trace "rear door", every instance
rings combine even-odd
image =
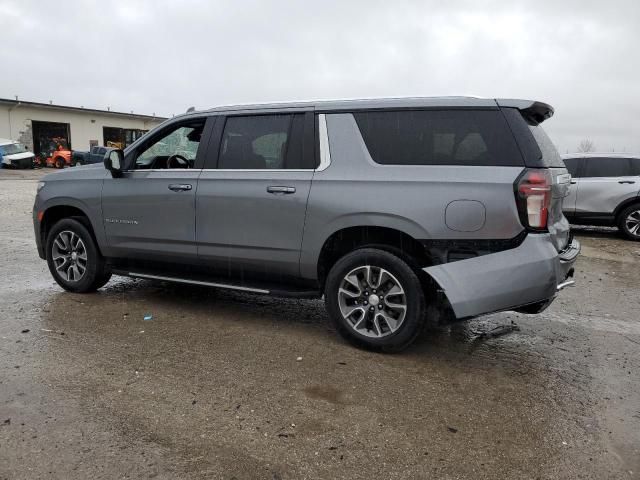
[[[638,188],[638,176],[633,173],[631,159],[622,157],[585,157],[582,177],[579,182],[575,210],[576,215],[591,215],[595,214],[606,215],[613,215],[616,207],[629,198],[637,196]]]
[[[299,276],[299,260],[308,198],[315,166],[314,129],[313,113],[285,113],[268,114],[239,114],[220,118],[217,124],[210,149],[203,172],[199,179],[196,206],[198,257],[206,264],[233,275],[263,274],[271,278]]]

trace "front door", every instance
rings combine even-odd
[[[303,114],[239,115],[220,120],[212,137],[217,149],[212,149],[199,180],[196,211],[198,254],[201,261],[230,276],[266,275],[271,279],[299,276],[299,261],[307,204],[315,163],[313,113]]]
[[[108,243],[116,256],[152,260],[169,260],[173,258],[196,258],[197,250],[195,243],[195,194],[206,142],[200,142],[204,132],[210,128],[204,117],[171,123],[127,154],[125,160],[126,169],[121,178],[108,178],[104,184],[102,198],[103,220]]]

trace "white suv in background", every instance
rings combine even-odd
[[[566,217],[574,224],[606,226],[617,226],[626,237],[640,242],[640,156],[625,154],[605,153],[563,154],[563,159],[572,177],[569,195],[564,199],[563,210]]]
[[[35,155],[31,152],[27,150],[26,146],[22,144],[9,139],[0,139],[0,161],[3,167],[28,168],[33,168],[34,164]]]

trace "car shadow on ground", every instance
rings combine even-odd
[[[358,351],[337,335],[328,317],[322,300],[287,299],[204,287],[114,277],[111,283],[97,294],[81,295],[66,293],[53,294],[44,328],[56,331],[79,332],[81,336],[92,335],[97,343],[107,347],[110,341],[117,343],[131,341],[130,337],[144,331],[148,334],[159,327],[162,333],[161,337],[156,337],[158,345],[170,346],[171,339],[181,344],[198,344],[208,337],[215,345],[216,339],[223,340],[227,346],[235,341],[233,348],[248,349],[259,347],[271,348],[279,342],[284,350],[294,343],[319,346],[324,344],[329,352],[344,351]],[[427,326],[415,343],[402,353],[390,356],[405,359],[399,361],[440,362],[462,365],[471,357],[511,368],[516,364],[527,370],[538,360],[527,335],[517,331],[496,338],[482,335],[497,327],[510,324],[515,314],[502,313],[450,324]],[[359,351],[365,356],[386,357],[374,353]]]

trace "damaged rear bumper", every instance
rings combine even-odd
[[[573,266],[580,251],[580,244],[574,238],[563,252],[557,253],[548,234],[529,234],[519,246],[513,249],[455,262],[433,266],[424,269],[443,290],[454,312],[456,318],[460,319],[503,310],[513,310],[524,306],[542,303],[550,304],[559,290],[572,284]]]

